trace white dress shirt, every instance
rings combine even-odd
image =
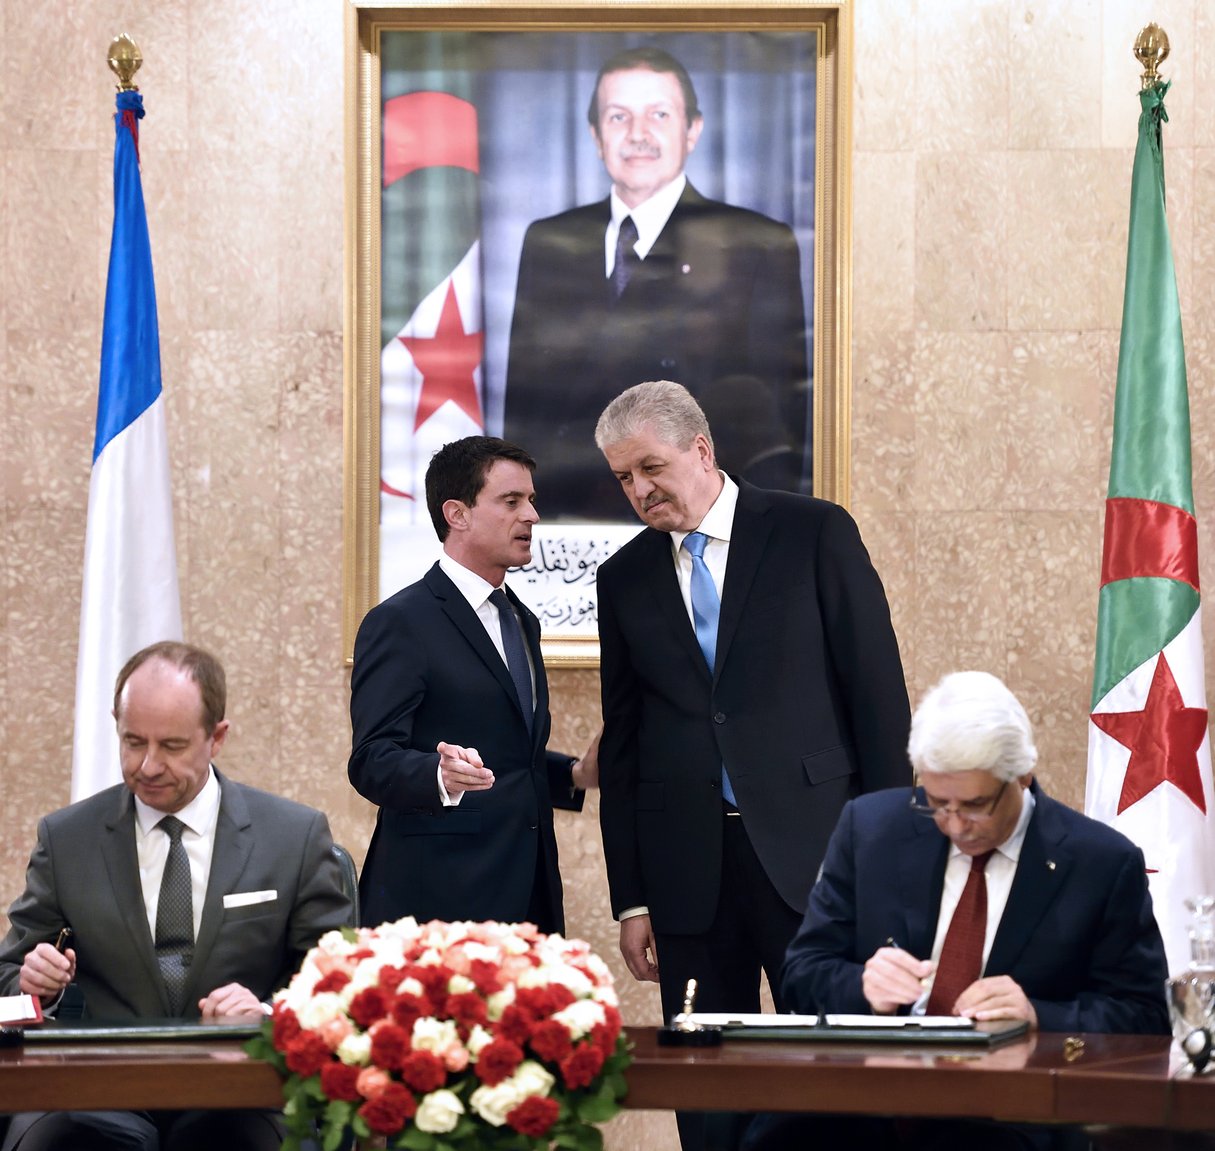
[[[626,216],[631,216],[638,231],[638,239],[634,245],[634,250],[640,259],[644,260],[662,232],[683,193],[687,177],[682,174],[635,208],[631,208],[622,201],[613,187],[610,197],[611,217],[605,233],[605,276],[610,279],[614,269],[617,241],[621,223]]]
[[[221,793],[214,770],[211,766],[206,782],[196,797],[181,810],[172,814],[185,825],[181,840],[190,865],[194,936],[198,935],[212,861]],[[155,940],[159,896],[170,844],[169,836],[156,826],[167,813],[154,809],[135,796],[136,834],[136,849],[144,904],[150,931]]]

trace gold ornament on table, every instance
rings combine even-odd
[[[111,42],[107,56],[107,64],[120,81],[117,86],[120,91],[139,91],[138,87],[133,82],[133,77],[142,65],[142,55],[138,47],[128,34],[122,33]]]

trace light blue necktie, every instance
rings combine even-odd
[[[530,669],[520,622],[512,604],[503,589],[499,588],[490,593],[489,600],[498,608],[502,638],[508,669],[513,681],[529,734],[532,730],[534,713]]]
[[[714,669],[716,646],[720,612],[720,600],[711,574],[704,559],[704,552],[709,538],[705,533],[697,531],[687,534],[682,545],[692,558],[691,601],[696,637],[711,675]],[[737,806],[731,782],[723,764],[722,771],[722,797],[733,806]]]

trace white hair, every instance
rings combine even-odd
[[[1038,758],[1031,724],[1022,705],[1002,681],[987,672],[965,671],[948,674],[923,697],[912,718],[908,751],[915,773],[954,773],[980,769],[1007,783],[1033,772]]]

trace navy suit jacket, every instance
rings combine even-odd
[[[184,1015],[198,1017],[197,1002],[218,987],[236,981],[264,1000],[285,983],[323,933],[352,923],[353,908],[343,892],[326,817],[316,810],[228,780],[216,771],[222,791],[210,875],[186,991]],[[0,994],[16,994],[23,956],[39,942],[54,942],[60,927],[72,926],[77,960],[76,978],[90,1017],[114,1020],[167,1017],[171,1012],[143,902],[136,849],[134,800],[124,783],[42,818],[27,872],[26,889],[9,911],[10,929],[0,946]],[[225,895],[273,891],[274,898],[235,907],[224,907]]]
[[[681,382],[701,403],[719,434],[718,457],[723,467],[745,474],[754,459],[770,480],[773,462],[789,456],[792,484],[809,477],[810,385],[799,250],[791,229],[756,212],[706,199],[688,185],[659,237],[617,302],[604,275],[604,235],[611,217],[608,199],[531,224],[522,249],[511,334],[505,403],[505,438],[544,453],[543,482],[536,500],[546,518],[621,519],[620,490],[594,443],[594,426],[602,409],[625,388],[653,379]]]
[[[356,790],[381,807],[360,880],[361,917],[368,926],[410,915],[420,919],[525,921],[539,868],[546,892],[546,908],[537,925],[547,932],[564,930],[562,893],[553,823],[553,805],[579,809],[583,795],[570,787],[571,757],[545,753],[550,727],[547,680],[539,645],[538,619],[507,589],[520,614],[535,673],[537,700],[530,736],[508,669],[467,600],[436,563],[423,578],[371,609],[360,627],[355,646],[351,701],[353,745],[347,773]],[[458,806],[442,807],[437,782],[439,741],[477,748],[496,780],[490,790],[466,792]]]
[[[726,764],[753,848],[777,890],[796,912],[803,908],[831,832],[846,801],[857,793],[911,782],[907,754],[909,709],[901,663],[884,592],[851,516],[835,503],[763,489],[740,484],[722,596],[715,669],[707,669],[678,586],[669,534],[646,528],[597,570],[604,732],[600,749],[601,819],[613,913],[645,904],[659,933],[691,934],[708,930],[717,907],[722,855],[721,766]]]
[[[1169,1029],[1164,984],[1167,974],[1163,944],[1152,911],[1142,852],[1120,833],[1051,799],[1034,783],[1036,807],[1028,827],[1010,894],[983,975],[1007,975],[1016,981],[1034,1006],[1041,1030],[1054,1032],[1167,1033]],[[847,806],[832,838],[821,876],[810,896],[806,917],[788,952],[782,978],[783,993],[794,1012],[866,1013],[870,1009],[862,991],[863,963],[891,938],[917,957],[929,957],[935,936],[949,843],[932,820],[909,810],[909,788],[858,798]]]

